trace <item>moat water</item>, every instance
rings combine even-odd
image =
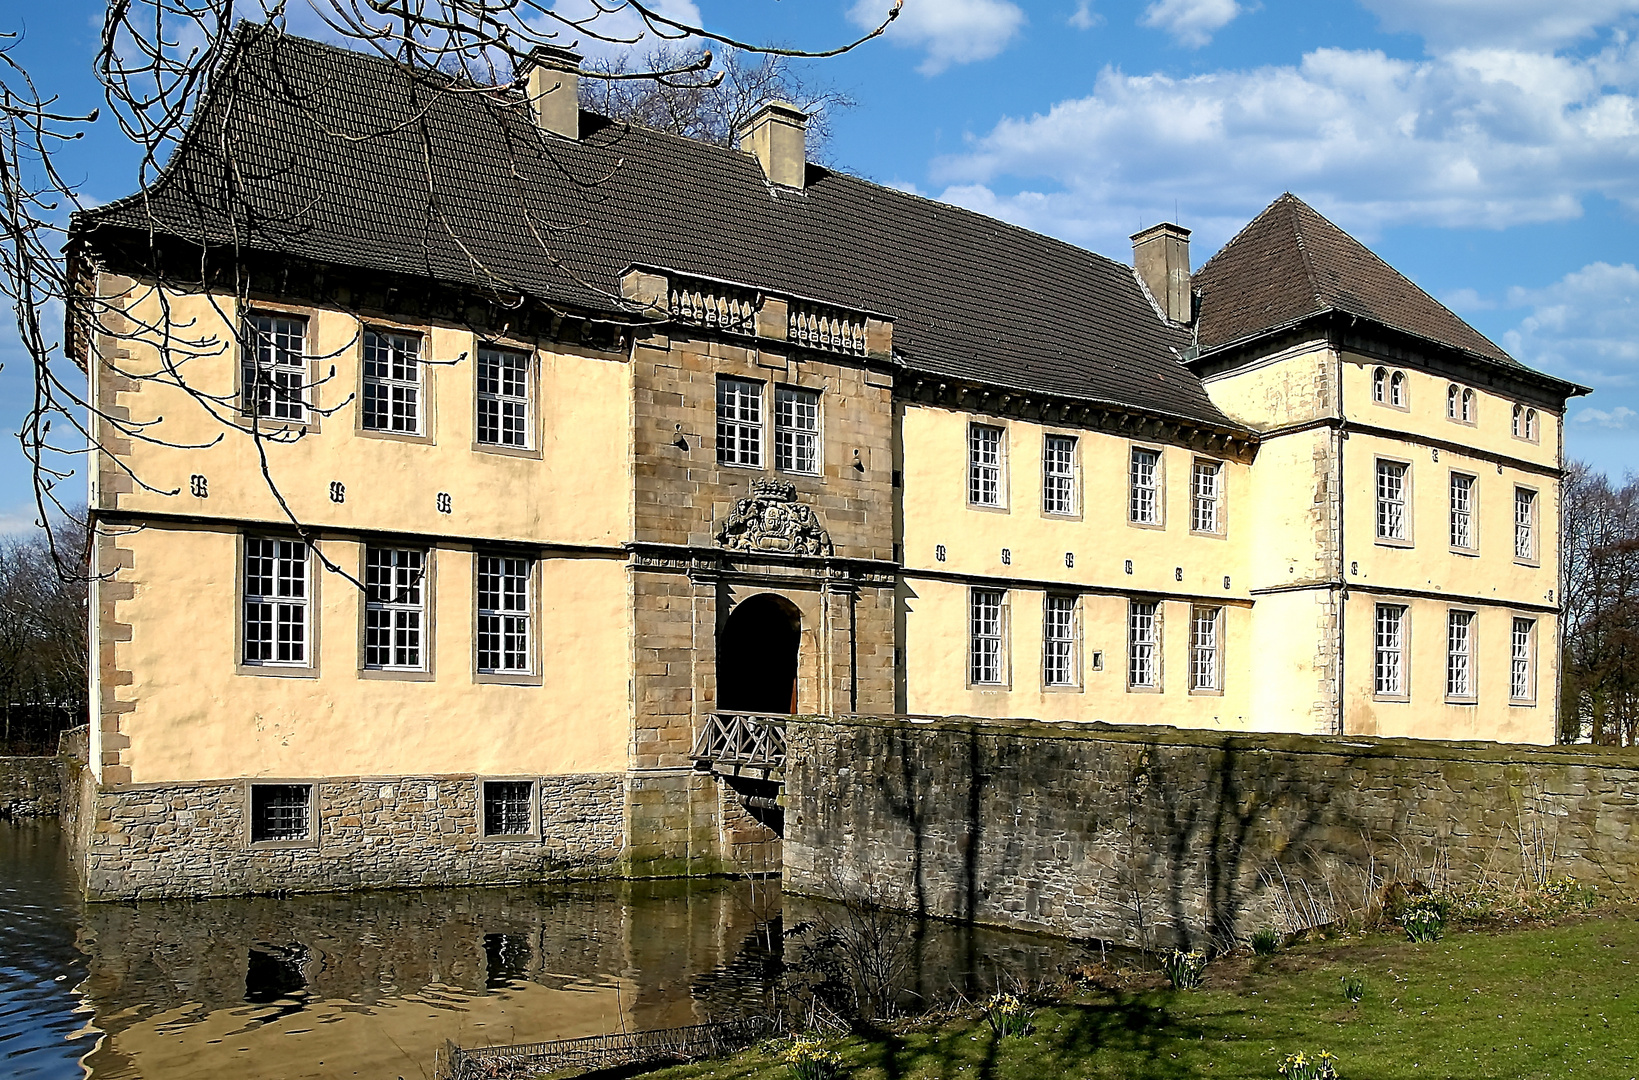
[[[857,914],[780,896],[778,881],[605,882],[570,887],[411,891],[202,901],[84,904],[77,898],[57,823],[0,821],[0,1076],[26,1078],[165,1078],[430,1077],[446,1039],[464,1046],[526,1042],[685,1024],[768,1009],[781,975],[813,937],[803,926],[845,927]],[[895,982],[914,1000],[982,993],[1002,980],[1039,978],[1097,955],[1054,939],[907,922],[885,931],[900,958]]]

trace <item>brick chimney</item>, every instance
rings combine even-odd
[[[541,129],[578,141],[580,109],[578,92],[581,55],[560,46],[542,45],[534,48],[524,60],[521,67],[530,108],[537,124]]]
[[[769,182],[786,187],[801,188],[805,186],[807,161],[806,156],[806,129],[808,115],[786,102],[772,101],[762,106],[752,118],[740,141],[740,149],[756,156]]]
[[[1132,235],[1135,270],[1168,320],[1177,323],[1188,323],[1192,321],[1191,271],[1189,253],[1189,230],[1172,223],[1161,223]]]

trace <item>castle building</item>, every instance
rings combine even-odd
[[[1562,415],[1577,386],[1525,368],[1296,197],[1284,194],[1193,275],[1187,230],[1165,223],[1135,235],[1132,266],[963,210],[824,169],[806,160],[803,113],[774,103],[732,151],[581,112],[574,54],[538,49],[514,93],[480,92],[387,61],[244,25],[175,158],[150,189],[77,218],[70,247],[83,298],[69,326],[100,411],[94,457],[93,716],[80,847],[90,896],[129,897],[507,881],[568,872],[680,873],[778,868],[775,789],[763,771],[725,777],[695,767],[701,740],[752,737],[740,718],[798,713],[949,714],[1264,731],[1549,742],[1555,732]]]

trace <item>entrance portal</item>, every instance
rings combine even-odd
[[[718,706],[721,710],[754,713],[794,713],[797,708],[797,678],[801,614],[788,600],[771,594],[758,594],[734,607],[719,635],[717,660]]]

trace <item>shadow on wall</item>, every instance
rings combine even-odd
[[[1593,750],[1275,735],[1224,735],[1167,728],[1045,725],[1029,721],[853,719],[795,721],[788,729],[786,888],[790,891],[864,899],[928,917],[1001,925],[1148,948],[1225,945],[1265,926],[1292,932],[1370,909],[1388,881],[1416,878],[1437,886],[1539,882],[1563,873],[1620,893],[1639,869],[1639,839],[1625,819],[1627,801],[1639,797],[1639,754]]]

